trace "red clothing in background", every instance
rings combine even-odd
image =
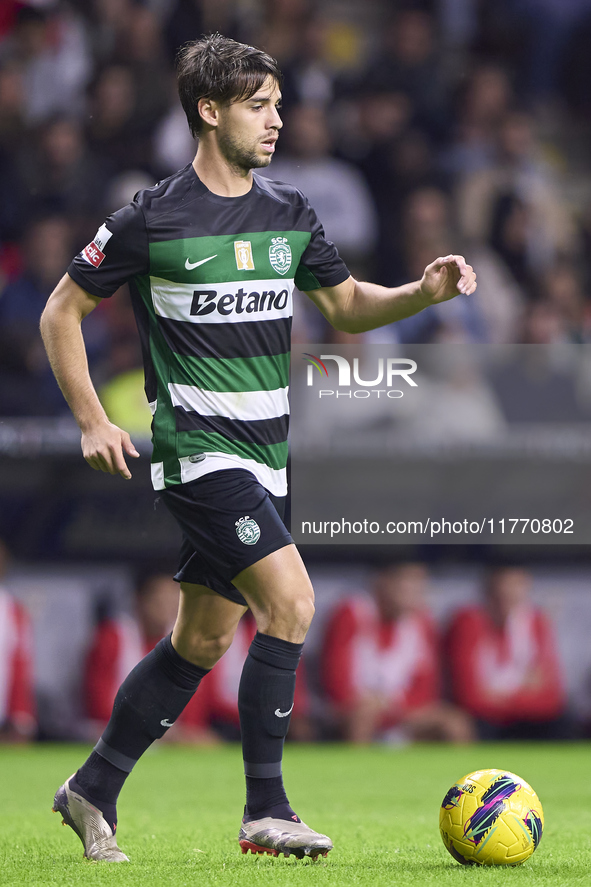
[[[238,692],[242,669],[251,643],[256,633],[256,625],[252,616],[248,613],[241,619],[230,647],[202,682],[198,692],[202,697],[200,702],[206,719],[209,724],[224,723],[239,729]],[[307,715],[309,705],[302,662],[298,668],[292,718]]]
[[[129,616],[123,616],[115,620],[106,620],[97,627],[86,659],[84,678],[84,704],[87,717],[106,724],[110,717],[113,704],[118,688],[134,666],[149,653],[160,639],[144,637],[136,620]],[[202,728],[205,724],[203,712],[199,700],[199,690],[176,721],[185,727]]]
[[[338,709],[345,711],[352,709],[365,693],[374,693],[390,699],[390,706],[383,716],[379,729],[387,729],[400,723],[408,713],[440,699],[440,687],[436,629],[430,615],[423,611],[406,614],[394,621],[384,622],[380,620],[377,608],[371,599],[355,598],[344,603],[337,608],[329,622],[322,653],[322,682],[328,696]]]
[[[32,640],[29,616],[25,608],[4,590],[0,588],[0,726],[12,725],[20,732],[29,735],[34,732],[36,724],[36,711],[33,689]]]
[[[113,702],[118,688],[129,672],[155,645],[159,639],[144,639],[135,620],[130,617],[121,617],[115,621],[109,620],[101,624],[97,630],[87,658],[85,672],[85,701],[87,717],[106,723],[110,718]],[[213,669],[202,681],[196,693],[177,721],[186,727],[201,728],[220,722],[239,728],[238,701],[238,689],[243,665],[256,629],[255,620],[247,615],[240,621],[232,644]],[[307,713],[308,704],[304,681],[299,667],[294,706],[294,715]]]
[[[448,630],[445,643],[450,672],[454,702],[476,717],[495,724],[508,724],[518,721],[543,721],[558,717],[565,708],[566,698],[551,624],[543,612],[527,605],[515,611],[502,627],[497,626],[484,607],[471,607],[460,610],[453,619]]]

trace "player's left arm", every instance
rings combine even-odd
[[[367,282],[359,282],[351,276],[338,285],[307,291],[307,294],[334,328],[349,333],[360,333],[380,327],[416,314],[425,308],[452,299],[460,293],[470,295],[476,290],[476,273],[461,255],[450,255],[436,259],[426,267],[422,279],[393,289]]]

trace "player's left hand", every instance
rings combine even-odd
[[[426,267],[420,283],[420,288],[423,295],[428,299],[430,304],[434,304],[452,299],[460,293],[470,295],[476,290],[476,275],[471,265],[467,264],[465,258],[459,255],[449,255],[444,257],[440,257]]]

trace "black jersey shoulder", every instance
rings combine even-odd
[[[308,203],[307,199],[301,191],[292,184],[271,179],[253,172],[253,190],[257,190],[271,199],[283,205],[288,205],[295,208],[308,208]]]
[[[311,231],[313,222],[307,200],[293,185],[269,180],[253,173],[253,186],[247,194],[232,198],[216,195],[209,191],[197,176],[191,164],[153,187],[138,192],[135,200],[144,213],[149,241],[156,242],[203,236],[232,236],[249,232],[274,231]]]

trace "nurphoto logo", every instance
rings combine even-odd
[[[323,354],[319,357],[305,352],[303,358],[308,362],[307,373],[307,387],[314,387],[315,369],[323,379],[330,375],[324,361],[333,361],[337,368],[337,389],[320,389],[317,397],[340,397],[364,399],[374,396],[379,398],[382,394],[391,399],[403,398],[404,392],[392,386],[403,381],[410,387],[418,387],[417,382],[410,377],[417,371],[417,362],[408,358],[378,358],[374,378],[362,379],[358,358],[354,358],[352,363],[344,356],[333,354]],[[351,378],[355,384],[363,387],[353,389]],[[377,387],[385,383],[385,388]]]

